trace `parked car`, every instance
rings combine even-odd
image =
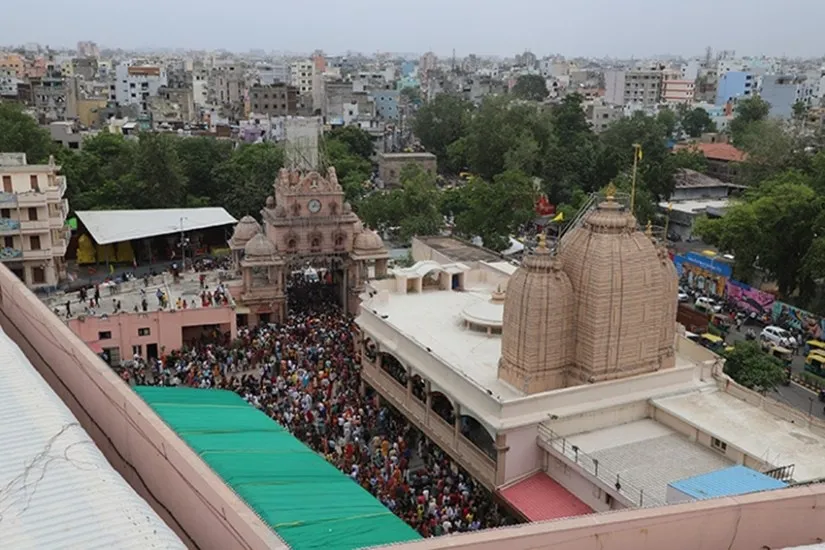
[[[778,346],[786,347],[790,347],[791,343],[791,334],[786,330],[780,327],[772,325],[765,327],[760,334],[760,339],[764,341],[770,342]]]
[[[678,292],[678,302],[688,302],[690,298],[690,296],[684,291],[680,289]]]
[[[696,299],[694,306],[696,309],[710,313],[717,313],[721,312],[722,308],[721,304],[717,303],[713,298],[701,296]]]

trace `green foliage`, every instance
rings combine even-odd
[[[350,154],[358,156],[366,160],[370,159],[375,152],[372,138],[367,132],[356,126],[345,126],[334,128],[328,135],[328,140],[336,140],[344,143],[348,148]]]
[[[344,189],[347,200],[353,202],[362,196],[365,191],[364,182],[370,179],[372,164],[369,158],[372,151],[372,142],[368,135],[364,135],[362,130],[354,128],[357,132],[346,133],[342,136],[325,139],[325,151],[328,164],[334,166],[340,183]],[[364,140],[364,136],[369,140],[369,151],[367,151],[367,144]]]
[[[45,162],[50,154],[54,153],[56,149],[51,140],[49,133],[38,125],[36,120],[27,114],[16,104],[0,102],[0,152],[11,152],[26,153],[27,161],[32,164]]]
[[[705,173],[708,167],[707,159],[701,153],[688,149],[681,149],[670,155],[670,161],[674,169],[690,169],[698,172]]]
[[[668,137],[673,136],[679,124],[679,118],[677,114],[669,108],[663,108],[658,113],[655,120],[664,128],[665,134]]]
[[[489,249],[500,251],[509,247],[509,237],[520,226],[534,218],[535,193],[531,178],[524,173],[517,170],[510,170],[497,175],[491,183],[475,177],[466,185],[448,195],[449,206],[442,204],[442,211],[446,210],[455,217],[455,228],[457,233],[468,239],[478,236]]]
[[[275,177],[284,164],[284,153],[282,147],[269,143],[241,145],[227,161],[223,162],[214,169],[213,174],[216,184],[223,192],[217,198],[217,203],[223,206],[236,217],[247,215],[257,215],[265,203],[266,197],[272,194]]]
[[[736,107],[734,120],[732,120],[729,126],[729,130],[734,144],[738,146],[742,145],[742,138],[751,124],[762,121],[766,119],[770,110],[770,105],[759,96],[755,96],[739,101]]]
[[[413,131],[426,149],[436,155],[439,160],[447,157],[447,149],[449,145],[465,135],[472,108],[472,104],[457,95],[449,94],[438,94],[433,101],[421,107],[417,113],[413,125]]]
[[[799,100],[794,103],[792,107],[793,117],[794,120],[800,121],[804,119],[808,113],[809,107],[807,103],[801,100]]]
[[[698,107],[684,113],[681,119],[680,125],[683,131],[689,136],[693,138],[698,138],[704,133],[718,131],[715,124],[705,109]]]
[[[512,94],[519,99],[534,101],[543,101],[549,94],[545,80],[541,75],[523,75],[518,77],[516,83],[512,89]]]
[[[801,378],[805,383],[818,389],[825,389],[825,378],[823,378],[808,372],[801,372]]]
[[[724,372],[744,387],[763,393],[773,390],[784,381],[786,375],[782,363],[778,360],[762,351],[758,343],[749,341],[737,342],[733,350],[727,353]]]
[[[372,193],[358,203],[358,214],[368,227],[395,234],[404,242],[417,235],[431,235],[438,234],[443,226],[443,217],[439,209],[439,192],[435,183],[435,176],[424,171],[414,165],[409,165],[403,168],[400,177],[401,187],[393,190]]]

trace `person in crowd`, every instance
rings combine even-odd
[[[147,361],[137,356],[126,368],[124,378],[133,383],[166,386],[184,385],[201,388],[230,389],[288,429],[292,434],[328,460],[425,537],[509,525],[516,521],[494,501],[491,494],[374,393],[361,394],[360,357],[355,347],[353,318],[332,305],[336,303],[336,287],[330,277],[299,273],[289,279],[290,311],[282,324],[263,323],[255,327],[239,329],[235,342],[213,330],[180,351],[164,352],[162,358]],[[217,300],[216,295],[205,288],[201,300]]]

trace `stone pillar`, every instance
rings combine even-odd
[[[413,379],[413,374],[411,369],[407,369],[407,374],[406,395],[406,399],[408,403],[412,397]]]
[[[377,259],[375,262],[374,275],[377,279],[383,277],[387,275],[387,271],[388,259]]]
[[[426,411],[425,415],[426,423],[429,424],[429,422],[431,411],[431,403],[432,399],[431,390],[431,384],[429,380],[425,380],[426,402]]]
[[[454,413],[455,417],[454,422],[454,440],[453,444],[456,449],[458,448],[458,441],[461,434],[460,428],[461,422],[461,405],[455,402],[454,407]]]
[[[243,271],[243,280],[244,290],[247,291],[251,288],[251,268],[244,268]]]
[[[496,460],[496,464],[495,483],[497,487],[505,483],[506,477],[505,473],[506,463],[506,453],[509,449],[506,443],[506,434],[498,433],[495,438]],[[543,450],[542,453],[546,454]]]

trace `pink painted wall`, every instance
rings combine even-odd
[[[233,339],[237,334],[235,310],[229,307],[212,307],[170,311],[155,311],[144,313],[125,312],[105,317],[90,317],[69,319],[68,326],[85,343],[97,342],[104,348],[119,348],[121,359],[133,358],[132,347],[139,344],[142,349],[142,357],[146,357],[148,344],[157,343],[159,352],[163,347],[168,351],[181,348],[183,341],[183,329],[187,327],[195,327],[203,325],[220,325],[223,332],[230,331]],[[100,332],[111,332],[111,339],[100,340]],[[139,329],[149,328],[148,336],[139,336]]]
[[[4,266],[0,265],[0,325],[18,344],[33,364],[66,403],[112,464],[186,542],[203,549],[279,549],[287,547],[200,459],[119,377]]]

